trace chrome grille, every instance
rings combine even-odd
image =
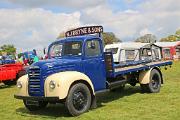
[[[28,71],[29,79],[29,95],[32,96],[38,96],[42,95],[41,88],[41,81],[40,83],[41,77],[40,68],[38,67],[32,67],[30,68],[29,69],[29,73]]]

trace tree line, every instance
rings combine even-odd
[[[140,37],[135,40],[135,42],[149,43],[153,43],[157,41],[158,41],[156,36],[151,34],[147,34],[145,35]],[[178,29],[175,33],[166,37],[160,39],[159,41],[162,42],[171,42],[180,41],[180,29]]]
[[[15,46],[11,44],[6,44],[8,45],[4,45],[0,46],[0,53],[1,57],[3,55],[11,55],[15,56],[16,52],[16,50]]]

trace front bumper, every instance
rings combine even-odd
[[[19,99],[26,100],[39,101],[52,101],[52,102],[56,101],[60,101],[59,97],[51,97],[37,96],[21,96],[16,94],[15,93],[14,98]]]

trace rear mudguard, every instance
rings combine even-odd
[[[151,71],[154,69],[158,70],[160,74],[162,79],[161,78],[162,81],[161,82],[163,85],[163,80],[162,73],[159,67],[154,67],[150,69],[145,71],[141,71],[139,74],[139,83],[142,84],[146,84],[150,83],[150,79]]]

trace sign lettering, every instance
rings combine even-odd
[[[66,37],[79,36],[89,34],[102,33],[103,31],[103,27],[101,26],[89,26],[85,27],[82,27],[72,30],[66,32],[65,35]]]

